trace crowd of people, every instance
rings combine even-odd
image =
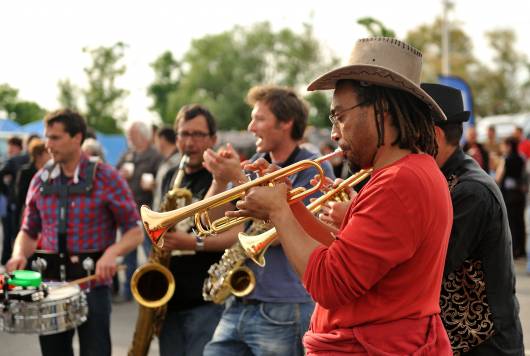
[[[47,280],[70,281],[84,274],[80,262],[86,257],[94,258],[98,281],[88,290],[88,321],[77,328],[82,355],[107,355],[111,353],[110,316],[114,283],[115,301],[132,302],[131,278],[138,265],[138,247],[148,259],[156,250],[141,223],[140,207],[146,205],[159,212],[176,185],[190,192],[191,202],[201,201],[248,182],[253,176],[262,176],[304,160],[313,160],[340,147],[344,158],[321,163],[329,190],[360,169],[371,169],[371,178],[356,190],[346,190],[351,200],[326,202],[317,216],[306,206],[322,192],[290,202],[291,190],[315,185],[316,168],[300,171],[269,184],[251,187],[238,199],[212,209],[211,217],[252,218],[252,223],[240,224],[208,237],[198,233],[191,217],[164,234],[162,251],[170,255],[167,266],[174,278],[176,291],[164,308],[158,333],[160,355],[345,355],[524,355],[524,351],[515,286],[514,258],[526,257],[525,207],[528,181],[525,161],[530,157],[530,142],[518,127],[512,136],[498,142],[491,126],[486,142],[478,142],[475,128],[463,126],[468,119],[459,90],[438,84],[420,83],[422,53],[405,43],[391,38],[370,38],[357,41],[348,64],[314,79],[307,90],[333,90],[330,119],[331,142],[303,143],[309,112],[307,104],[293,89],[271,85],[258,85],[250,89],[245,99],[252,111],[247,128],[255,137],[255,155],[245,161],[230,144],[217,148],[217,124],[214,114],[201,104],[188,104],[178,111],[173,126],[155,129],[143,121],[133,121],[126,131],[129,147],[115,168],[105,162],[102,147],[91,134],[82,116],[66,108],[46,115],[44,138],[29,136],[25,151],[20,137],[8,140],[9,158],[0,169],[1,193],[5,198],[2,222],[4,238],[1,263],[10,271],[29,267],[28,261],[43,250],[54,256],[47,264],[61,266],[42,273]],[[265,252],[266,266],[259,266],[245,257],[243,261],[253,279],[249,293],[230,297],[220,306],[204,296],[204,286],[213,265],[224,258],[223,251],[237,248],[240,232],[255,233],[259,221],[261,231],[276,228],[277,238]],[[73,330],[39,337],[42,355],[72,355]],[[121,258],[126,266],[126,277],[122,287],[116,278],[117,262]]]

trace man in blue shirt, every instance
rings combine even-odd
[[[303,355],[302,337],[307,329],[314,306],[313,302],[305,290],[296,274],[289,264],[280,244],[275,244],[268,249],[265,255],[266,265],[262,268],[247,260],[246,265],[251,268],[256,278],[256,285],[253,291],[245,297],[228,299],[223,315],[211,341],[205,348],[204,355],[226,355],[243,354],[266,355]],[[307,125],[308,108],[299,96],[290,89],[273,86],[258,86],[251,89],[247,96],[247,103],[253,108],[248,130],[256,136],[256,152],[251,161],[263,158],[281,167],[285,167],[304,159],[314,159],[318,156],[298,146]],[[208,195],[216,194],[226,189],[230,184],[237,185],[248,180],[239,166],[239,160],[234,150],[229,145],[224,152],[219,153],[209,150],[205,152],[205,166],[211,171],[214,178]],[[296,173],[289,177],[294,187],[310,187],[310,181],[317,171],[313,168]],[[332,168],[326,161],[323,165],[327,176],[333,178]]]

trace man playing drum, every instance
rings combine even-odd
[[[49,114],[44,118],[45,126],[46,146],[53,159],[34,176],[28,192],[22,225],[16,239],[12,255],[6,266],[8,271],[25,268],[29,257],[35,252],[39,236],[39,243],[48,259],[44,277],[54,280],[72,280],[86,275],[81,263],[89,257],[95,261],[95,272],[100,278],[87,295],[89,310],[88,320],[78,328],[81,355],[111,355],[110,324],[111,301],[109,284],[116,271],[116,258],[134,249],[142,242],[143,236],[137,209],[127,184],[114,168],[107,164],[92,162],[80,149],[86,135],[87,126],[83,117],[71,110],[60,110]],[[72,342],[74,330],[69,330],[61,333],[39,337],[42,355],[73,355]],[[122,238],[116,243],[116,227],[121,229]]]
[[[334,89],[330,119],[333,125],[332,138],[337,141],[353,168],[374,168],[371,178],[354,199],[338,234],[333,236],[328,226],[320,222],[300,203],[289,206],[287,202],[288,187],[284,184],[252,188],[237,204],[238,211],[228,212],[228,216],[250,216],[270,220],[275,226],[288,259],[317,304],[304,343],[308,355],[327,354],[384,355],[452,355],[450,344],[440,318],[439,295],[452,218],[451,200],[446,183],[433,158],[437,149],[431,116],[446,119],[439,107],[420,87],[421,53],[407,44],[391,38],[371,38],[358,41],[352,53],[349,65],[325,74],[310,85],[309,90]],[[267,166],[264,161],[255,163],[263,168]]]

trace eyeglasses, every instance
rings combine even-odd
[[[210,133],[198,131],[194,131],[190,132],[186,131],[181,131],[183,132],[177,132],[177,134],[178,138],[183,139],[189,138],[196,139],[204,139],[209,136],[211,136]]]
[[[346,112],[354,109],[358,107],[367,103],[368,102],[367,100],[353,106],[349,108],[347,108],[339,112],[332,112],[328,117],[330,121],[333,126],[337,124],[338,122],[339,117],[345,113]]]

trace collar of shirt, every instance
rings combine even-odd
[[[85,154],[82,154],[79,162],[74,172],[72,180],[73,184],[77,184],[81,180],[86,180],[86,171],[89,159]],[[53,167],[50,174],[49,178],[53,180],[58,178],[61,174],[61,168],[59,163],[53,162]]]
[[[441,169],[442,172],[446,178],[449,178],[451,175],[455,173],[459,166],[461,161],[465,158],[465,154],[461,148],[457,148],[444,164]]]

